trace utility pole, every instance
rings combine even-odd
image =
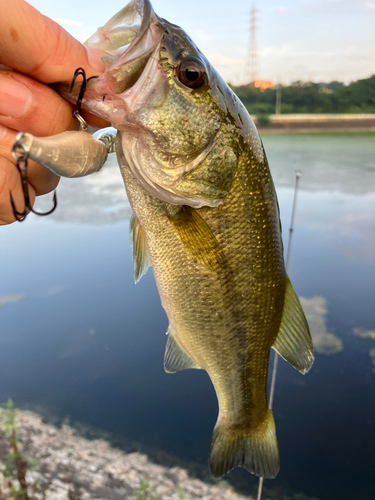
[[[258,78],[258,58],[256,42],[256,31],[257,11],[255,7],[255,3],[253,3],[250,13],[249,36],[249,42],[247,54],[245,63],[244,76],[244,83],[247,84],[255,82]]]
[[[275,114],[277,115],[281,114],[281,86],[279,83],[276,87],[276,105]]]

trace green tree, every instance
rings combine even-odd
[[[336,81],[328,84],[322,84],[297,81],[288,86],[281,86],[281,113],[375,113],[375,74],[371,77],[353,82],[348,85]],[[233,87],[233,89],[251,114],[260,115],[275,114],[276,94],[276,89],[267,89],[263,92],[256,88],[248,86]]]

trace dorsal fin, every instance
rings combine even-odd
[[[215,270],[219,270],[225,262],[225,257],[220,247],[218,242],[207,223],[199,214],[197,210],[188,206],[183,206],[181,210],[174,216],[170,216],[170,220],[183,244],[189,251],[195,260],[205,266]]]
[[[133,249],[134,280],[136,284],[146,272],[150,264],[148,256],[144,231],[140,225],[134,213],[131,216],[129,228],[131,241]]]
[[[277,337],[272,347],[278,354],[288,362],[297,370],[303,374],[307,373],[310,369],[314,360],[313,345],[308,325],[305,316],[298,298],[288,278],[287,277],[284,305],[280,327]]]
[[[187,369],[200,369],[200,368],[178,343],[174,337],[169,326],[167,332],[168,337],[167,342],[164,358],[164,368],[167,373],[175,373]]]

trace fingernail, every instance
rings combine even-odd
[[[8,76],[0,77],[0,114],[6,116],[13,118],[20,118],[28,112],[32,104],[32,93],[25,85]]]
[[[8,128],[0,124],[0,141],[4,138],[7,133]]]

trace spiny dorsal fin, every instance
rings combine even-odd
[[[183,349],[177,342],[172,333],[169,326],[167,332],[168,337],[167,342],[164,358],[164,368],[167,373],[175,373],[182,370],[189,369],[201,369]]]
[[[278,354],[288,362],[297,370],[303,374],[307,373],[310,369],[314,361],[313,346],[309,328],[305,316],[298,298],[294,291],[289,279],[287,277],[284,307],[280,327],[277,337],[272,347]]]
[[[140,225],[137,218],[132,214],[129,227],[130,234],[133,251],[134,279],[136,284],[140,279],[146,272],[150,264],[148,256],[144,231]]]
[[[217,240],[208,225],[195,209],[188,206],[183,206],[181,210],[175,215],[170,217],[171,222],[177,232],[180,239],[196,261],[207,267],[218,270],[222,267],[225,262],[225,258]]]

